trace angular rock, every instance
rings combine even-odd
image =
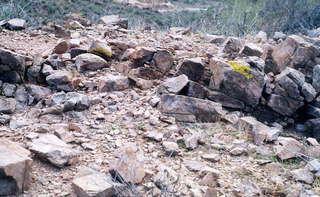
[[[82,111],[88,109],[90,105],[90,101],[87,95],[81,94],[82,93],[72,92],[68,92],[66,95],[65,99],[63,102],[63,108],[65,112],[68,111],[76,110],[77,111]]]
[[[26,28],[26,21],[23,19],[17,18],[13,18],[15,19],[12,19],[5,23],[4,27],[5,25],[5,29],[6,28],[10,30],[22,30]]]
[[[264,73],[253,67],[247,63],[242,61],[237,61],[225,63],[217,59],[211,58],[209,66],[211,71],[213,75],[210,84],[210,88],[215,90],[219,90],[229,96],[239,100],[250,106],[257,106],[262,95],[263,89],[266,83],[266,79]]]
[[[310,171],[314,173],[318,173],[316,172],[320,171],[320,161],[318,159],[314,159],[310,161],[309,161],[306,167],[307,169],[308,167],[309,171]]]
[[[146,174],[144,167],[144,165],[143,158],[138,153],[138,149],[135,145],[131,144],[129,144],[117,151],[120,151],[116,154],[118,159],[117,159],[110,164],[110,170],[109,168],[110,173],[114,175],[115,176],[121,176],[125,183],[126,182],[137,183],[141,183],[143,180]]]
[[[47,160],[54,165],[61,168],[67,165],[71,165],[77,162],[80,154],[80,152],[76,150],[69,145],[64,142],[54,135],[50,134],[45,134],[36,139],[34,139],[30,147],[30,150],[40,157],[45,159]]]
[[[4,82],[13,83],[18,83],[22,82],[25,70],[27,57],[5,49],[0,49],[0,66],[1,64],[0,71],[0,80]]]
[[[315,89],[317,93],[320,92],[320,65],[316,65],[315,67],[314,65],[312,79],[312,84]]]
[[[277,146],[274,147],[276,155],[282,160],[284,160],[296,157],[300,155],[300,154],[304,154],[305,150],[305,148],[303,144],[293,138],[289,137],[279,137],[277,142]]]
[[[217,162],[221,160],[221,156],[219,154],[215,154],[213,153],[211,154],[207,154],[201,155],[202,158],[209,161],[213,162]]]
[[[62,41],[58,43],[54,48],[52,53],[55,54],[62,54],[66,53],[69,49],[70,47],[68,42],[66,41]]]
[[[111,47],[106,42],[98,40],[94,40],[91,45],[88,51],[88,52],[96,54],[96,55],[100,56],[105,59],[110,59],[112,56],[113,55]]]
[[[166,155],[171,157],[172,156],[176,156],[179,152],[179,148],[178,144],[174,142],[164,141],[162,144],[162,145],[164,148],[165,153]]]
[[[154,54],[152,62],[153,62],[153,65],[163,73],[165,74],[166,73],[172,68],[173,64],[173,57],[171,53],[169,51],[165,50],[161,50],[159,51],[158,51]]]
[[[315,98],[317,94],[316,90],[314,89],[312,85],[308,83],[304,83],[301,90],[302,94],[307,102],[312,102]]]
[[[78,197],[110,197],[116,194],[116,185],[120,185],[113,182],[111,177],[99,172],[92,170],[88,170],[84,171],[84,169],[82,173],[81,171],[78,176],[72,180],[72,186],[73,190]]]
[[[178,73],[184,74],[191,80],[197,82],[201,80],[204,73],[204,66],[202,62],[201,58],[194,58],[190,59],[186,59],[179,65],[177,69],[180,72]]]
[[[50,86],[55,89],[59,90],[68,91],[72,91],[74,88],[72,82],[73,77],[71,72],[66,71],[56,71],[46,77],[46,80],[49,85]]]
[[[317,119],[311,119],[309,120],[305,123],[309,131],[312,135],[314,138],[319,139],[320,139],[320,118],[315,118]]]
[[[214,122],[219,120],[226,112],[222,109],[222,105],[211,101],[194,98],[183,96],[165,94],[160,97],[161,99],[159,106],[160,111],[165,114],[170,115],[175,117],[177,121],[186,122]]]
[[[27,190],[30,185],[31,177],[30,178],[31,173],[31,169],[32,161],[30,157],[30,152],[17,144],[12,142],[5,139],[0,139],[0,196],[8,196],[13,195],[20,194]]]
[[[128,27],[128,19],[124,18],[122,18],[118,15],[107,15],[102,17],[101,17],[98,22],[99,24],[112,25],[117,25],[125,29],[129,28]]]
[[[86,53],[84,54],[78,55],[76,58],[75,64],[79,72],[91,71],[95,71],[104,68],[109,67],[109,65],[107,61],[102,58],[98,56],[93,54]]]
[[[158,92],[161,93],[167,93],[178,94],[186,87],[189,82],[189,80],[187,76],[183,74],[176,77],[166,79],[162,85],[159,88]]]
[[[15,113],[14,112],[16,108],[16,100],[13,98],[6,98],[0,97],[0,113],[9,114]]]
[[[26,89],[29,94],[30,95],[34,98],[36,102],[40,101],[40,100],[44,99],[52,93],[51,90],[45,87],[40,86],[31,84],[26,86]]]
[[[163,133],[156,131],[149,131],[145,133],[145,137],[156,141],[159,142],[161,142],[163,138]]]
[[[308,184],[312,184],[314,180],[314,175],[306,168],[302,168],[300,169],[292,170],[291,173],[292,175],[295,180],[303,182]]]
[[[99,81],[98,88],[99,92],[104,92],[117,91],[121,91],[129,88],[130,87],[130,83],[128,77],[125,76],[108,74],[105,76],[100,78]]]
[[[13,97],[15,93],[17,87],[13,84],[6,83],[5,82],[2,86],[3,95],[7,97]]]
[[[258,46],[252,43],[249,43],[245,44],[243,48],[240,53],[240,54],[248,56],[254,56],[261,57],[263,53],[263,50]]]
[[[242,43],[240,39],[233,37],[229,37],[224,43],[223,45],[222,52],[227,54],[228,56],[232,57],[236,57],[239,53],[242,48]]]
[[[269,100],[267,105],[275,111],[281,114],[286,116],[290,116],[296,112],[299,108],[303,106],[304,103],[301,101],[297,101],[293,99],[278,95],[272,94]]]
[[[133,58],[133,63],[135,67],[140,67],[144,66],[145,63],[150,62],[152,61],[153,57],[156,52],[157,51],[153,48],[141,47],[135,50],[131,56],[132,60]]]
[[[221,103],[223,107],[235,109],[243,109],[245,106],[243,102],[239,100],[226,95],[226,94],[220,92],[214,91],[208,91],[207,94],[207,99],[208,99],[215,102],[220,103]]]

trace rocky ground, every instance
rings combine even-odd
[[[79,15],[70,15],[64,26],[49,25],[36,30],[12,31],[24,29],[23,21],[6,22],[0,34],[1,95],[0,100],[0,196],[8,196],[18,193],[24,197],[39,196],[124,196],[192,196],[196,197],[235,196],[262,196],[315,197],[320,195],[320,146],[317,141],[320,114],[318,97],[320,73],[318,64],[320,56],[319,39],[279,33],[269,38],[263,31],[257,35],[239,38],[211,35],[194,34],[190,29],[173,28],[168,32],[155,32],[151,30],[132,31],[127,29],[126,20],[115,16],[102,18],[99,24],[92,25]],[[304,135],[294,135],[289,129],[294,129]]]

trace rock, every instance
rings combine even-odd
[[[0,48],[0,62],[1,66],[0,71],[0,80],[4,82],[13,83],[20,83],[22,82],[25,71],[27,57],[8,50]]]
[[[190,150],[193,150],[197,148],[198,146],[198,144],[201,139],[201,138],[200,134],[196,133],[192,133],[194,134],[187,134],[183,136],[184,143],[186,148]]]
[[[214,90],[219,90],[229,96],[233,98],[238,99],[248,105],[253,107],[258,105],[261,97],[263,89],[266,83],[266,79],[263,72],[256,68],[251,67],[248,63],[241,61],[233,61],[225,63],[217,59],[211,58],[209,66],[211,71],[213,75],[209,87]]]
[[[70,50],[70,54],[72,59],[82,54],[84,54],[88,53],[88,51],[80,48],[73,48],[71,49]]]
[[[26,28],[26,21],[23,19],[17,18],[13,18],[15,19],[12,19],[5,23],[4,27],[5,25],[5,29],[6,28],[10,30],[22,30]]]
[[[220,161],[221,157],[219,154],[215,154],[213,153],[211,154],[207,154],[201,155],[202,158],[209,161],[213,162],[217,162]]]
[[[296,112],[298,108],[302,107],[303,106],[303,102],[297,101],[286,97],[273,94],[272,94],[269,100],[267,105],[275,111],[283,115],[290,116]]]
[[[297,156],[299,156],[299,154],[304,154],[305,150],[305,149],[304,145],[293,138],[289,137],[279,137],[277,143],[278,144],[274,147],[276,155],[282,160],[284,160],[296,157]]]
[[[187,88],[186,91],[185,89],[183,94],[187,96],[196,98],[203,99],[207,97],[207,89],[205,87],[198,83],[197,82],[189,81],[188,86],[187,84]]]
[[[308,168],[310,172],[314,173],[318,173],[316,172],[320,171],[320,161],[318,159],[314,159],[310,161],[307,163],[306,169],[307,168]]]
[[[98,56],[93,54],[86,53],[84,54],[78,55],[76,58],[75,64],[79,72],[91,71],[95,71],[104,68],[109,67],[109,65],[107,61],[102,58]]]
[[[221,175],[221,173],[217,170],[209,168],[209,170],[204,170],[207,171],[204,176],[202,178],[199,183],[200,185],[209,187],[213,188],[219,186],[219,179]]]
[[[162,133],[158,131],[149,131],[145,133],[145,137],[156,141],[159,142],[161,142],[163,138],[163,133]]]
[[[82,15],[83,14],[77,13],[71,13],[64,16],[64,21],[65,23],[69,23],[75,21],[79,22],[81,25],[86,26],[86,27],[91,25],[91,22]]]
[[[307,137],[307,141],[310,145],[314,146],[316,146],[320,145],[316,139],[314,138],[309,137],[308,139]]]
[[[51,90],[45,87],[40,86],[31,84],[30,85],[26,85],[26,89],[29,94],[30,95],[34,98],[36,102],[37,102],[44,99],[52,93]]]
[[[153,48],[141,47],[135,50],[131,56],[131,59],[133,59],[133,63],[135,67],[140,67],[144,66],[145,63],[150,62],[152,61],[153,57],[156,52],[157,51]]]
[[[208,99],[215,102],[220,103],[221,103],[223,107],[235,109],[243,109],[245,106],[243,102],[239,100],[226,95],[226,94],[216,91],[208,91],[207,94],[207,99]]]
[[[241,54],[247,56],[254,56],[261,57],[263,53],[263,50],[258,46],[252,43],[247,43],[247,45],[246,43],[240,53]]]
[[[146,174],[144,167],[144,164],[143,159],[140,154],[139,156],[138,149],[135,144],[129,144],[120,149],[116,155],[118,159],[112,162],[110,165],[111,166],[109,170],[112,175],[117,176],[121,176],[125,183],[126,182],[137,183],[141,183],[143,180]]]
[[[80,175],[74,178],[72,182],[72,186],[73,190],[78,197],[96,197],[101,196],[106,197],[110,197],[116,194],[116,187],[120,185],[113,182],[111,177],[104,174],[96,171],[94,170],[87,170],[79,173]]]
[[[288,36],[285,40],[275,47],[272,53],[272,56],[275,64],[273,72],[274,73],[276,74],[281,72],[287,67],[298,68],[308,68],[308,66],[313,65],[309,63],[313,61],[313,59],[319,55],[319,50],[311,43],[302,37],[297,35],[290,35],[292,36]]]
[[[172,68],[174,62],[173,61],[173,57],[171,53],[169,51],[165,50],[160,50],[155,53],[152,60],[153,65],[163,73],[165,74],[166,73]]]
[[[36,83],[44,83],[45,81],[45,77],[42,75],[41,70],[41,66],[39,65],[34,65],[30,67],[27,70],[27,79],[29,82]]]
[[[67,165],[71,165],[77,162],[78,161],[78,157],[80,153],[69,145],[64,142],[54,135],[50,134],[43,134],[45,135],[41,135],[38,139],[34,139],[30,147],[30,150],[40,157],[45,159],[47,160],[54,165],[61,168]]]
[[[179,65],[177,69],[179,73],[184,74],[191,80],[197,82],[201,80],[204,73],[204,66],[202,62],[201,58],[194,58],[192,59],[186,59]]]
[[[205,35],[205,40],[206,40],[211,43],[219,45],[223,44],[225,42],[226,38],[225,36],[216,35],[212,35],[209,34]]]
[[[162,144],[163,147],[166,155],[170,157],[173,156],[177,155],[179,152],[179,148],[178,144],[174,142],[164,141]]]
[[[6,98],[0,97],[0,113],[9,114],[15,113],[14,112],[16,108],[16,100],[13,98]]]
[[[108,74],[105,76],[100,78],[99,81],[98,88],[99,92],[104,92],[117,91],[121,91],[129,88],[130,86],[130,85],[128,77],[119,75],[118,76],[116,75]]]
[[[222,52],[226,54],[230,57],[236,57],[239,53],[242,48],[242,43],[240,39],[233,37],[229,37],[224,43],[223,45]]]
[[[47,76],[53,73],[54,72],[53,68],[49,65],[48,64],[44,64],[42,68],[41,73],[45,76]]]
[[[73,77],[71,73],[67,71],[54,71],[53,73],[46,77],[46,80],[49,85],[50,86],[55,89],[59,90],[68,91],[72,91],[74,88],[72,83],[72,79]]]
[[[315,118],[317,119],[311,119],[309,120],[305,123],[308,129],[314,138],[319,139],[320,139],[320,118]]]
[[[189,81],[188,77],[187,76],[183,74],[176,77],[166,79],[163,83],[159,88],[158,92],[161,93],[167,93],[178,94],[188,85]]]
[[[247,150],[245,148],[241,147],[235,147],[233,148],[229,151],[231,155],[235,156],[239,156],[247,153]]]
[[[91,45],[88,51],[88,52],[93,53],[99,56],[100,56],[105,59],[110,59],[112,56],[113,55],[112,50],[110,46],[107,45],[109,44],[103,41],[98,40],[94,40]]]
[[[177,95],[164,94],[160,96],[161,101],[159,104],[159,108],[162,113],[175,117],[177,121],[186,122],[214,122],[220,120],[225,113],[223,109],[221,104],[206,100]]]
[[[317,94],[316,90],[314,89],[312,85],[308,83],[304,83],[301,90],[302,94],[307,102],[312,102],[315,98]]]
[[[315,67],[314,65],[312,79],[312,84],[316,91],[316,92],[320,92],[320,65],[316,65]]]
[[[90,101],[87,95],[81,94],[82,93],[72,92],[68,92],[65,97],[65,99],[63,102],[64,105],[63,109],[65,112],[68,111],[76,110],[77,111],[82,111],[88,109],[90,105]]]
[[[320,118],[320,108],[316,107],[312,105],[309,104],[305,106],[304,111],[305,115],[309,116],[307,117],[316,118]]]
[[[17,144],[12,142],[5,139],[0,139],[0,196],[8,196],[13,195],[20,194],[27,190],[31,182],[31,173],[32,161],[30,157],[30,152]]]
[[[193,172],[197,172],[202,170],[206,167],[205,163],[199,161],[193,160],[184,160],[183,163],[188,170]]]
[[[314,180],[314,176],[308,169],[304,168],[300,169],[292,170],[291,173],[292,175],[295,180],[303,182],[308,184],[312,184]]]
[[[179,182],[180,175],[172,169],[168,167],[161,164],[160,164],[157,170],[158,170],[158,172],[153,178],[153,180],[156,186],[160,188],[159,189],[163,190],[174,191],[175,185],[180,183]]]
[[[273,39],[278,40],[282,39],[283,40],[287,37],[286,34],[285,34],[281,32],[275,32],[273,38]]]
[[[100,18],[98,22],[99,24],[112,25],[117,25],[121,27],[122,28],[127,29],[128,27],[128,19],[124,18],[122,18],[118,15],[106,15],[108,16],[104,16]]]
[[[68,42],[66,41],[62,41],[58,43],[54,48],[52,52],[54,54],[62,54],[66,53],[69,49],[70,47]]]
[[[13,97],[15,93],[17,87],[13,84],[6,83],[5,82],[2,86],[3,95],[7,97]]]

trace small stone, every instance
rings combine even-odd
[[[109,67],[109,63],[107,61],[100,57],[94,54],[86,53],[79,55],[76,58],[75,64],[79,72],[94,71],[104,68]]]
[[[167,93],[178,94],[186,87],[189,82],[189,80],[187,76],[183,74],[173,78],[169,78],[165,80],[163,84],[159,87],[159,92],[162,93]]]
[[[305,149],[304,145],[293,138],[287,137],[279,137],[277,143],[278,145],[274,147],[275,151],[275,152],[280,159],[283,160],[293,158],[299,155],[300,154],[304,154],[305,150]]]
[[[199,161],[193,160],[184,160],[184,162],[183,162],[187,169],[191,171],[196,172],[203,170],[206,166],[205,163]]]
[[[128,77],[125,76],[108,74],[107,75],[101,78],[100,78],[98,86],[99,92],[104,92],[117,91],[121,91],[129,88],[130,86],[129,80]]]
[[[221,158],[222,157],[218,154],[205,154],[200,156],[202,157],[202,158],[209,161],[214,162],[219,162]]]
[[[4,25],[7,29],[12,30],[22,30],[26,28],[26,21],[23,19],[17,18],[15,18],[10,20]]]
[[[156,141],[159,142],[161,142],[163,138],[163,133],[156,131],[149,131],[145,133],[145,137]]]
[[[319,171],[320,169],[320,161],[318,159],[314,159],[308,162],[306,167],[312,172],[315,173]]]
[[[66,53],[69,49],[70,47],[68,42],[66,41],[62,41],[58,43],[54,48],[52,53],[55,54],[62,54]]]
[[[239,156],[248,152],[247,151],[245,148],[241,147],[236,147],[230,150],[230,154],[234,156]]]
[[[110,57],[114,54],[112,54],[112,50],[110,46],[107,45],[109,44],[103,41],[98,40],[94,40],[91,45],[88,51],[91,53],[93,53],[102,57],[105,59],[112,58]]]
[[[164,141],[162,144],[164,148],[165,152],[166,155],[172,157],[170,156],[174,156],[177,155],[179,152],[179,148],[178,144],[174,142]]]
[[[292,170],[291,172],[293,177],[295,180],[303,182],[308,184],[312,184],[314,180],[314,175],[306,168],[302,168],[300,169]]]

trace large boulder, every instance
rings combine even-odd
[[[273,49],[272,55],[275,65],[272,71],[277,74],[283,71],[286,67],[301,68],[305,70],[305,74],[312,70],[312,67],[315,65],[314,60],[320,53],[319,47],[318,47],[312,43],[315,41],[296,35],[289,36],[282,42]]]
[[[266,83],[266,78],[263,72],[256,67],[254,67],[247,63],[243,61],[231,61],[226,63],[214,58],[213,57],[210,61],[209,67],[212,72],[212,78],[210,82],[210,88],[214,90],[218,90],[229,96],[233,98],[238,99],[246,104],[246,105],[254,107],[258,105],[262,94],[263,89]]]
[[[108,62],[101,57],[98,56],[93,54],[87,53],[76,56],[76,60],[75,64],[76,66],[78,71],[80,72],[91,71],[95,71],[104,68],[109,67],[109,66]],[[100,51],[97,49],[101,54],[103,51],[104,50]]]
[[[192,58],[190,59],[186,59],[179,65],[177,69],[178,69],[179,73],[184,74],[191,80],[197,82],[201,80],[203,76],[204,72],[204,65],[201,59],[202,58]]]
[[[206,100],[184,96],[167,94],[163,94],[165,95],[161,95],[161,100],[159,104],[159,108],[162,113],[173,116],[175,117],[177,121],[186,122],[214,122],[220,120],[221,116],[225,114],[225,112],[222,108],[221,104]]]
[[[167,93],[178,94],[188,85],[189,81],[188,77],[187,76],[183,74],[176,77],[166,79],[163,83],[159,88],[158,92],[161,93]]]
[[[27,190],[30,184],[31,167],[32,161],[30,157],[30,152],[17,144],[12,142],[5,139],[0,139],[0,196],[7,196],[14,195],[22,193]]]

